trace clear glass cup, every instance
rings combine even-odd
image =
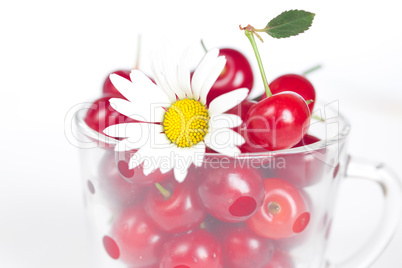
[[[401,186],[397,177],[382,164],[374,164],[356,160],[347,154],[347,145],[350,126],[346,119],[338,113],[336,103],[316,108],[323,120],[312,121],[308,134],[318,137],[319,141],[307,136],[303,145],[296,148],[272,152],[244,154],[235,159],[212,153],[206,153],[202,168],[191,167],[184,183],[180,184],[174,181],[171,173],[161,174],[158,170],[145,178],[140,167],[128,170],[128,160],[133,152],[115,153],[112,148],[117,140],[95,132],[85,124],[84,117],[89,106],[82,106],[80,110],[66,119],[75,121],[75,143],[80,149],[84,195],[95,267],[116,268],[152,267],[171,268],[221,267],[270,268],[278,267],[295,268],[322,268],[326,267],[347,268],[368,267],[379,255],[391,239],[399,221],[401,206]],[[359,178],[379,185],[383,191],[384,205],[382,220],[368,243],[361,250],[342,262],[327,259],[326,253],[336,199],[341,180]],[[163,196],[164,189],[168,192],[171,196]],[[195,264],[188,264],[189,255]]]

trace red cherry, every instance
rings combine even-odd
[[[245,139],[245,143],[243,145],[239,146],[241,153],[252,153],[268,151],[265,148],[260,145],[255,143],[256,142],[251,141],[248,133],[247,124],[245,123],[243,123],[240,127],[233,129],[238,133]]]
[[[159,263],[161,251],[164,244],[167,240],[168,236],[158,229],[147,216],[142,207],[132,207],[125,210],[114,220],[111,232],[107,239],[109,241],[106,245],[104,237],[104,245],[106,250],[111,257],[115,259],[117,258],[125,263],[138,267],[147,267]]]
[[[212,233],[217,237],[218,237],[222,234],[222,230],[226,230],[224,229],[229,228],[232,226],[240,226],[244,225],[244,222],[236,223],[230,223],[221,221],[209,214],[207,214],[204,220],[202,225],[203,227],[204,228]]]
[[[313,237],[313,232],[320,232],[323,228],[315,226],[308,224],[304,230],[300,233],[295,234],[289,237],[280,239],[276,239],[275,242],[276,249],[281,250],[287,252],[294,248],[301,247],[310,241],[307,241]],[[308,211],[309,211],[310,215],[314,215],[312,201],[310,197],[306,191],[300,189],[299,191],[303,198],[305,202]],[[321,225],[324,226],[324,223]]]
[[[106,95],[114,95],[120,98],[124,98],[124,97],[116,88],[112,83],[109,77],[109,76],[105,79],[103,87],[103,94]],[[131,70],[118,70],[114,72],[113,73],[118,75],[126,79],[130,80],[130,76]]]
[[[180,233],[189,231],[198,228],[205,218],[206,217],[206,213],[200,202],[196,189],[196,184],[195,184],[191,174],[188,174],[186,179],[183,183],[171,182],[174,186],[170,197],[165,198],[159,190],[155,187],[151,189],[147,196],[145,204],[147,213],[162,230],[172,233]]]
[[[139,185],[130,183],[121,176],[115,164],[115,157],[113,151],[107,151],[105,155],[102,159],[99,165],[99,184],[96,193],[99,193],[102,197],[106,199],[107,204],[111,205],[112,207],[119,208],[125,208],[140,203],[143,199],[148,189],[143,186]]]
[[[229,92],[236,89],[243,88],[247,88],[251,91],[253,84],[253,72],[250,64],[245,56],[240,52],[234,49],[224,48],[220,50],[219,56],[226,56],[226,64],[221,74],[216,81],[212,87],[207,97],[207,105],[216,97]]]
[[[294,268],[295,266],[295,265],[291,258],[285,253],[281,251],[277,250],[276,250],[271,260],[268,265],[264,266],[264,268]]]
[[[243,221],[249,218],[258,210],[262,203],[264,194],[263,180],[258,171],[250,167],[239,167],[232,164],[223,167],[206,169],[200,177],[201,181],[198,192],[204,205],[209,213],[213,216],[223,221],[230,222],[238,222]]]
[[[274,178],[264,179],[265,193],[264,203],[254,215],[249,219],[246,222],[250,229],[256,233],[262,236],[273,239],[279,239],[289,237],[295,234],[301,233],[308,225],[310,218],[310,214],[307,210],[307,206],[300,192],[291,184],[285,180]]]
[[[206,149],[206,153],[218,153],[216,151],[211,149],[212,148],[207,147]]]
[[[272,257],[274,252],[274,241],[260,236],[251,231],[248,227],[243,225],[244,226],[239,226],[227,227],[220,233],[224,263],[226,267],[237,268],[251,267],[256,268],[263,268],[267,264],[268,264]]]
[[[247,130],[246,126],[247,114],[251,107],[257,103],[257,102],[251,100],[247,100],[247,99],[242,102],[236,106],[226,112],[226,113],[231,114],[237,115],[242,118],[243,123],[242,125],[236,128],[234,128],[235,131],[241,135],[242,135],[246,142],[242,145],[239,148],[242,153],[247,153],[258,152],[267,151],[264,148],[250,141],[248,137]]]
[[[318,183],[324,176],[324,172],[326,165],[322,158],[325,153],[325,149],[319,149],[315,151],[300,153],[292,154],[288,154],[278,155],[284,160],[285,166],[281,168],[274,168],[275,176],[283,179],[289,182],[298,188],[309,186]],[[298,144],[293,147],[299,147],[307,145],[320,141],[321,140],[313,136],[307,134]],[[319,158],[314,154],[319,154],[320,158]]]
[[[173,170],[163,174],[159,169],[157,169],[145,177],[143,169],[143,164],[140,165],[131,170],[129,167],[129,162],[131,158],[135,153],[135,151],[127,151],[123,152],[115,153],[115,164],[121,176],[131,183],[136,184],[148,185],[163,181],[169,178],[173,177]]]
[[[107,127],[113,125],[121,123],[125,123],[138,122],[133,119],[121,114],[110,106],[109,99],[117,96],[113,95],[107,95],[95,101],[92,105],[88,110],[84,120],[88,126],[98,132],[103,134],[103,130]]]
[[[209,231],[202,229],[195,230],[196,231],[180,235],[173,238],[164,246],[160,263],[160,268],[223,268],[221,247],[219,242]]]
[[[295,148],[300,147],[308,145],[310,145],[319,141],[320,141],[320,139],[312,135],[306,134],[300,142],[294,146],[292,147]]]
[[[120,255],[120,250],[116,242],[112,238],[108,236],[104,236],[102,240],[103,241],[103,245],[106,251],[111,258],[116,260],[119,259]]]
[[[286,91],[290,91],[295,92],[302,96],[306,100],[313,100],[313,102],[308,105],[311,113],[315,104],[316,96],[315,90],[313,86],[310,81],[303,76],[296,74],[287,74],[279,77],[272,81],[269,85],[272,95],[282,92]],[[266,93],[261,97],[266,99]]]
[[[292,92],[282,92],[265,99],[252,106],[247,115],[247,132],[251,141],[269,150],[277,150],[290,148],[298,143],[307,132],[310,119],[310,114],[309,109],[304,99],[296,93]]]

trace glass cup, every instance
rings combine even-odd
[[[384,164],[374,164],[356,160],[347,154],[347,145],[350,128],[349,123],[337,110],[337,102],[316,109],[324,120],[312,121],[308,134],[296,148],[271,152],[243,154],[235,159],[213,153],[206,153],[202,167],[190,167],[186,180],[180,184],[174,180],[172,173],[163,174],[157,171],[145,177],[140,166],[132,170],[128,169],[128,160],[134,152],[113,152],[116,140],[96,132],[87,126],[84,120],[88,105],[66,119],[75,121],[75,144],[80,147],[84,197],[95,267],[116,268],[152,267],[173,268],[219,267],[272,268],[276,267],[297,268],[322,268],[326,267],[347,268],[368,267],[380,254],[392,237],[399,220],[401,208],[401,186],[397,177]],[[340,181],[354,178],[362,179],[381,187],[384,201],[381,220],[369,243],[343,262],[328,260],[326,251],[334,212]]]

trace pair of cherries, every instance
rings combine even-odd
[[[315,98],[315,90],[311,83],[303,76],[295,74],[287,74],[279,77],[272,81],[269,86],[272,95],[268,97],[264,94],[258,102],[246,100],[227,112],[239,115],[243,121],[243,125],[236,130],[245,138],[246,142],[240,149],[243,153],[247,153],[268,150],[272,151],[291,148],[299,143],[306,134],[309,126],[311,114],[313,110]],[[310,102],[308,105],[306,101]]]

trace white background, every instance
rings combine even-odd
[[[234,47],[245,53],[254,66],[256,83],[254,95],[263,90],[249,41],[238,28],[239,24],[263,28],[270,19],[287,9],[304,9],[317,14],[312,28],[304,34],[294,38],[277,40],[264,35],[265,42],[259,45],[269,81],[281,74],[294,72],[299,73],[317,64],[323,64],[323,68],[309,76],[316,88],[318,100],[339,100],[341,111],[350,119],[352,126],[349,150],[352,155],[383,161],[402,176],[401,134],[402,128],[402,36],[398,1],[387,0],[377,1],[359,0],[317,1],[212,1],[208,0],[198,1],[77,1],[21,1],[0,1],[0,141],[0,267],[14,268],[27,267],[36,268],[53,267],[90,267],[79,172],[78,149],[72,146],[64,136],[64,118],[69,109],[76,104],[99,96],[104,77],[116,69],[130,69],[135,65],[137,37],[141,32],[143,39],[142,68],[147,71],[149,67],[146,55],[162,37],[167,37],[180,47],[203,38],[208,47]],[[331,256],[341,257],[351,253],[358,246],[369,242],[366,238],[378,220],[381,211],[378,191],[362,184],[346,182],[341,188],[337,218],[332,235]],[[402,266],[402,222],[401,227],[385,252],[372,267],[377,268],[396,268]]]

